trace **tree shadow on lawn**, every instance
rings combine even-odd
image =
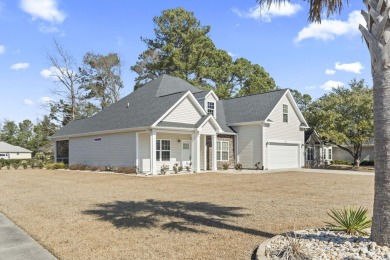
[[[238,212],[244,208],[238,207],[227,207],[205,202],[164,201],[149,199],[145,201],[117,201],[113,203],[101,204],[97,204],[95,209],[83,211],[83,214],[97,216],[99,220],[111,222],[116,228],[148,228],[161,227],[162,229],[183,232],[206,233],[196,227],[202,226],[241,232],[253,235],[269,238],[275,236],[275,234],[235,225],[227,223],[230,218],[246,217],[247,215]]]

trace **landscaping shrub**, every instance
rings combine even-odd
[[[44,167],[44,162],[41,160],[35,160],[35,166],[39,168],[39,169],[43,169]]]
[[[374,161],[372,160],[366,161],[368,160],[363,160],[360,164],[360,166],[374,166]]]
[[[223,171],[224,170],[228,170],[229,166],[229,164],[227,163],[223,163],[222,166]]]
[[[41,160],[43,163],[46,159],[46,157],[44,153],[43,152],[39,152],[35,154],[34,159],[39,160]]]
[[[28,166],[28,162],[26,160],[22,160],[21,163],[21,164],[23,168],[23,169],[27,169]]]
[[[368,233],[364,230],[371,227],[371,221],[367,217],[367,209],[360,207],[358,209],[352,208],[345,208],[341,210],[332,209],[330,213],[326,213],[336,222],[326,222],[327,225],[332,228],[331,231],[341,231],[346,233],[350,235],[368,235]]]
[[[339,160],[335,160],[331,161],[331,164],[338,165],[352,165],[353,163],[349,161]]]
[[[12,166],[15,170],[19,168],[20,166],[20,161],[18,160],[12,160],[11,165],[12,163]]]
[[[240,170],[238,171],[242,170],[242,164],[241,163],[237,163],[234,168],[236,169],[234,170]]]
[[[83,171],[87,170],[87,166],[86,165],[78,164],[73,164],[75,165],[71,165],[70,164],[69,169],[74,170],[79,170]]]
[[[45,168],[48,170],[65,169],[66,165],[65,167],[65,164],[62,162],[58,163],[49,163],[45,165]]]
[[[6,167],[7,167],[8,171],[10,169],[11,165],[11,161],[9,160],[5,160],[4,162]]]
[[[0,171],[2,167],[5,166],[5,159],[1,158],[3,159],[0,159]]]
[[[118,167],[116,171],[116,172],[120,173],[131,174],[136,174],[136,168],[134,167]]]

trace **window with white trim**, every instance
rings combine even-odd
[[[156,161],[170,161],[170,140],[156,140]]]
[[[217,141],[217,161],[229,161],[229,142],[227,141]]]
[[[288,122],[288,105],[284,104],[283,105],[283,122]]]
[[[328,148],[328,160],[332,160],[332,148]]]
[[[314,147],[307,147],[307,160],[310,161],[314,160]]]
[[[214,115],[215,109],[215,103],[213,102],[207,102],[207,113],[213,115],[215,118],[215,113]]]

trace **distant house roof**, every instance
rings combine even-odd
[[[222,100],[227,125],[239,123],[259,121],[265,121],[279,101],[288,90],[286,89],[282,89],[269,92],[253,95]]]
[[[29,153],[33,152],[29,150],[19,146],[15,146],[7,143],[5,142],[0,142],[0,152],[3,153]]]

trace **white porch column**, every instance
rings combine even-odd
[[[213,171],[217,171],[217,136],[216,134],[212,136],[212,169]]]
[[[194,132],[196,133],[192,134],[192,168],[194,172],[199,172],[200,170],[200,133],[198,132]]]
[[[156,133],[155,131],[151,131],[150,134],[150,173],[154,175],[157,174],[156,167]]]
[[[204,170],[205,172],[207,169],[207,137],[208,136],[204,135],[203,152],[204,150],[203,155],[203,156],[204,164],[203,162]]]
[[[136,132],[136,163],[135,161],[136,165],[136,170],[139,171],[139,132]]]

